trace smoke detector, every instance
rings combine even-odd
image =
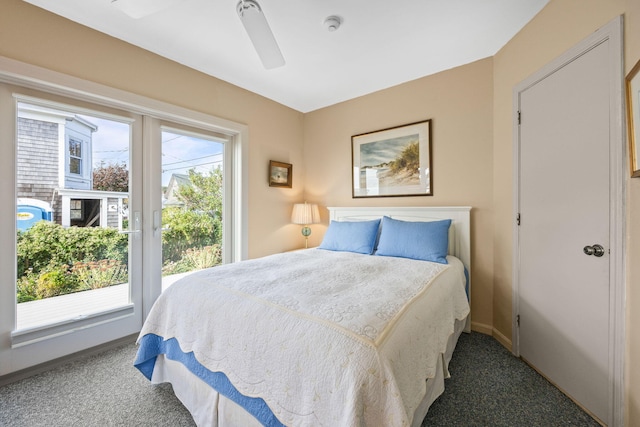
[[[324,26],[329,32],[333,32],[337,30],[338,30],[342,23],[342,19],[338,16],[333,15],[328,17],[324,20]]]

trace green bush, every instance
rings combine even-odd
[[[17,237],[17,268],[18,272],[17,291],[18,303],[77,291],[98,288],[128,282],[128,237],[112,228],[82,227],[65,227],[51,222],[41,221],[26,231],[19,231]],[[221,169],[215,168],[207,174],[196,173],[193,169],[188,172],[191,185],[181,185],[176,195],[184,206],[164,208],[162,216],[163,228],[168,229],[162,233],[163,274],[181,273],[214,266],[221,263],[222,223],[222,205],[223,175]]]
[[[69,270],[67,264],[53,267],[40,275],[37,281],[37,285],[36,294],[39,299],[46,298],[71,293],[78,290],[78,285],[77,278]]]
[[[16,285],[18,303],[45,298],[97,287],[127,282],[128,237],[111,228],[77,227],[66,228],[51,222],[41,221],[26,231],[19,231],[17,237],[17,258],[18,280]],[[77,263],[92,266],[81,268]],[[75,268],[68,268],[71,264]]]
[[[222,254],[220,246],[216,244],[216,245],[209,246],[199,249],[188,249],[184,254],[182,260],[191,265],[194,270],[209,268],[221,264],[221,256]]]
[[[83,291],[84,290],[97,289],[128,282],[128,277],[127,268],[120,261],[105,259],[105,260],[82,262],[76,262],[73,266],[71,270]]]
[[[33,270],[29,269],[23,276],[18,279],[17,286],[17,302],[19,303],[31,301],[39,299],[37,292],[38,279],[39,275],[33,273]]]
[[[76,227],[65,228],[52,222],[40,221],[28,230],[23,232],[19,232],[17,238],[17,258],[18,277],[22,277],[30,269],[35,273],[39,274],[52,265],[72,265],[79,261],[95,261],[103,259],[111,259],[116,260],[126,265],[128,261],[128,237],[124,234],[119,234],[117,229],[110,228]]]
[[[168,261],[163,267],[162,271],[163,275],[168,275],[189,272],[195,270],[213,267],[222,264],[222,253],[220,245],[207,246],[203,248],[194,248],[188,249],[183,253],[181,258],[177,261]]]
[[[128,282],[127,268],[118,260],[101,260],[99,261],[77,262],[70,268],[64,264],[59,266],[49,265],[39,273],[35,273],[31,268],[17,281],[17,302],[19,303],[57,296],[84,290],[96,289]]]
[[[189,249],[199,249],[216,244],[220,243],[222,232],[222,224],[220,220],[209,214],[195,211],[185,210],[179,207],[170,207],[164,209],[162,214],[163,222],[163,228],[168,229],[162,233],[162,247],[164,263],[177,262],[183,257],[183,253]]]
[[[69,270],[67,265],[54,266],[50,265],[39,273],[35,273],[31,268],[21,277],[17,280],[17,302],[22,303],[65,294],[75,292],[79,290],[79,284],[76,276]]]
[[[214,167],[207,173],[196,172],[193,168],[188,171],[188,184],[181,183],[175,195],[182,205],[165,208],[162,214],[163,228],[167,229],[162,235],[164,270],[183,270],[191,261],[184,259],[186,251],[191,250],[200,251],[207,247],[216,245],[220,246],[222,242],[222,229],[223,175],[221,167]]]

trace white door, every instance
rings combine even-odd
[[[141,226],[142,210],[141,147],[133,143],[141,137],[141,116],[133,113],[21,87],[0,83],[0,107],[2,158],[6,165],[0,171],[7,195],[16,194],[15,202],[6,197],[1,214],[13,211],[13,221],[2,222],[8,233],[3,242],[3,264],[0,270],[0,329],[5,339],[0,347],[0,376],[136,333],[142,326],[142,265]],[[123,170],[121,180],[113,179],[111,172]],[[37,206],[43,213],[31,209],[23,216],[22,209]],[[25,216],[33,221],[22,222]]]
[[[517,341],[519,355],[590,412],[606,424],[611,422],[610,400],[612,391],[611,372],[611,306],[610,270],[612,260],[610,234],[611,218],[610,161],[611,51],[610,40],[604,40],[568,61],[519,93],[519,126],[517,207],[520,224],[517,228],[516,279]]]

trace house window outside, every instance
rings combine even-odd
[[[83,218],[82,200],[71,200],[70,203],[70,219],[73,220],[82,220]]]
[[[69,171],[73,174],[82,175],[82,142],[71,138],[69,140]]]

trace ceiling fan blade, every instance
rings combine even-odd
[[[137,19],[153,14],[167,8],[175,3],[179,2],[181,0],[112,0],[111,4],[132,18]]]
[[[285,61],[273,34],[259,5],[255,0],[241,0],[237,6],[237,11],[246,31],[254,46],[265,68],[270,69],[276,68],[284,65]]]

